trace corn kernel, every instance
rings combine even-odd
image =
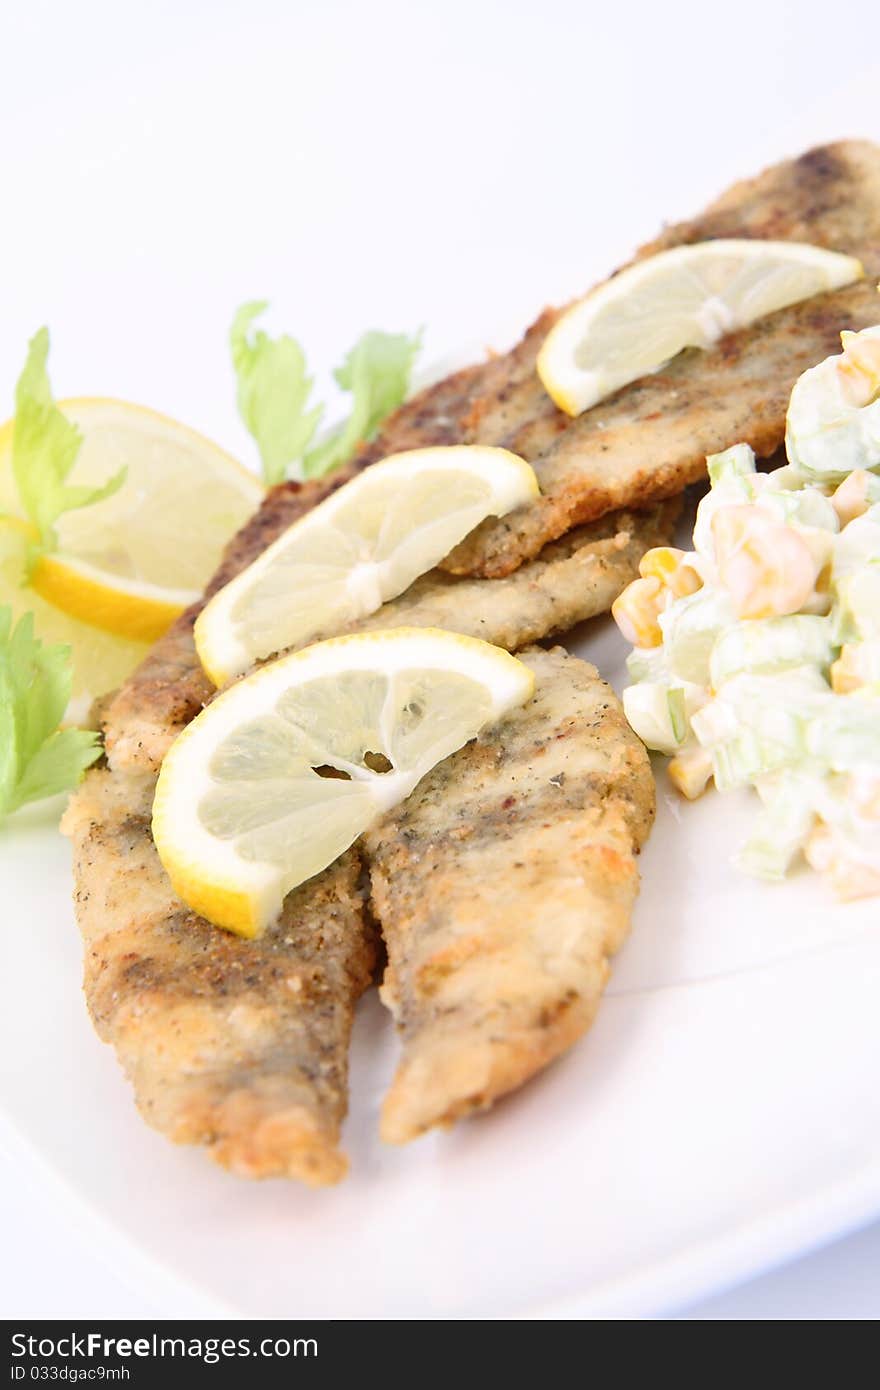
[[[807,861],[814,870],[826,875],[836,896],[843,901],[876,895],[880,890],[880,870],[840,853],[835,837],[827,826],[820,823],[810,836],[804,848],[804,854]]]
[[[612,605],[612,615],[625,639],[634,646],[644,648],[656,647],[662,644],[662,634],[658,621],[659,614],[663,611],[666,596],[661,581],[655,576],[647,576],[631,582]]]
[[[822,565],[802,536],[791,527],[777,521],[757,506],[745,504],[723,507],[712,517],[712,531],[720,580],[732,599],[734,610],[739,618],[761,618],[796,613],[815,596],[815,584]]]
[[[840,694],[848,694],[860,688],[866,683],[863,675],[860,670],[859,655],[860,648],[858,644],[844,644],[841,648],[840,656],[832,664],[830,668],[831,685],[834,692]]]
[[[842,528],[866,511],[869,505],[868,496],[870,475],[863,469],[854,469],[837,488],[830,499]]]
[[[668,775],[673,785],[680,794],[691,800],[697,799],[705,790],[713,772],[712,758],[704,748],[694,748],[673,757],[668,765]]]
[[[857,333],[844,331],[841,336],[844,351],[837,367],[848,402],[860,409],[875,400],[880,390],[880,340]]]
[[[673,547],[656,547],[646,552],[639,564],[639,572],[644,577],[655,577],[677,597],[682,597],[697,591],[702,585],[702,580],[696,571],[687,561],[686,552]]]
[[[835,858],[835,850],[833,838],[828,827],[820,823],[811,833],[804,847],[804,856],[812,868],[818,872],[824,873],[830,870]]]

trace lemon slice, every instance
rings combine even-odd
[[[863,277],[863,267],[857,259],[807,244],[757,240],[721,239],[673,248],[642,260],[615,275],[562,315],[548,335],[537,358],[538,375],[553,401],[570,416],[578,415],[624,385],[661,367],[685,347],[709,348],[721,336],[798,301],[851,283]]]
[[[30,586],[21,583],[26,567],[28,541],[32,538],[31,528],[13,518],[0,519],[0,604],[10,606],[14,620],[29,612],[33,614],[36,635],[46,644],[64,643],[72,647],[73,655],[72,697],[66,718],[77,721],[85,720],[95,698],[117,687],[146,654],[148,647],[142,643],[115,637],[89,624],[78,621],[38,596]]]
[[[521,458],[503,449],[475,446],[452,446],[409,451],[374,464],[297,521],[247,569],[213,597],[198,618],[195,629],[196,648],[205,671],[218,687],[252,666],[254,662],[346,624],[379,608],[382,603],[404,591],[418,576],[432,568],[487,515],[500,516],[538,495],[535,472]]]
[[[217,566],[225,543],[257,506],[265,491],[259,481],[216,445],[185,426],[145,408],[115,400],[81,399],[59,402],[61,410],[82,430],[83,442],[69,482],[94,485],[126,467],[126,482],[116,494],[92,506],[64,514],[58,523],[59,550],[39,560],[31,577],[31,588],[48,603],[74,619],[131,641],[153,641],[200,592]],[[0,510],[20,510],[11,470],[12,421],[0,430]]]
[[[172,745],[161,770],[153,810],[153,835],[158,852],[179,897],[212,922],[249,938],[260,934],[279,914],[285,894],[335,860],[380,815],[407,796],[427,771],[533,692],[534,675],[522,662],[486,642],[434,629],[397,629],[332,638],[270,663],[228,689],[201,712]]]
[[[174,620],[198,595],[198,591],[167,588],[120,576],[108,576],[107,570],[80,560],[53,554],[38,559],[30,584],[42,598],[70,616],[107,632],[141,642],[151,642],[163,634]]]

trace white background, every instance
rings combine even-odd
[[[270,297],[273,323],[300,336],[323,391],[331,368],[364,328],[425,329],[425,361],[477,341],[501,345],[542,306],[582,290],[670,218],[690,214],[733,179],[821,138],[880,133],[879,75],[869,69],[880,35],[873,4],[738,2],[726,16],[702,3],[616,5],[525,0],[446,0],[442,3],[260,3],[45,4],[30,0],[0,20],[2,195],[0,290],[0,394],[8,403],[29,335],[44,321],[52,327],[52,377],[59,394],[106,394],[138,399],[201,428],[244,457],[252,454],[235,412],[225,335],[235,305],[247,298]],[[8,1156],[0,1167],[0,1311],[6,1315],[174,1315],[159,1289],[123,1283],[91,1246],[88,1230],[73,1231],[38,1176]],[[876,1228],[687,1314],[702,1317],[866,1317],[880,1313],[880,1232]]]

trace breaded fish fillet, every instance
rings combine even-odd
[[[638,564],[647,549],[670,542],[682,503],[677,497],[643,512],[618,512],[574,530],[545,548],[537,558],[506,578],[493,581],[454,578],[437,569],[421,577],[406,592],[367,617],[350,624],[345,631],[378,630],[401,626],[439,628],[482,639],[513,652],[538,641],[568,630],[587,619],[609,611],[614,600],[638,572]]]
[[[356,849],[287,897],[281,922],[259,941],[246,941],[212,927],[177,900],[153,846],[149,822],[156,775],[101,769],[90,772],[70,803],[63,826],[74,842],[75,905],[85,948],[85,995],[99,1035],[115,1047],[146,1120],[176,1141],[204,1144],[215,1159],[243,1176],[287,1175],[315,1184],[336,1181],[347,1167],[337,1145],[346,1106],[347,1055],[353,1005],[371,977],[375,941]],[[625,519],[626,531],[603,521],[548,547],[547,556],[502,581],[458,581],[442,575],[426,576],[406,594],[358,626],[441,624],[510,646],[565,626],[584,612],[585,594],[604,609],[647,546],[668,536],[676,503]],[[501,896],[520,844],[498,842],[494,866],[484,862],[485,891]],[[560,899],[548,876],[542,888],[556,913]],[[547,693],[531,713],[534,724],[546,715]],[[557,788],[552,797],[557,810],[569,805]],[[569,835],[568,816],[552,834]],[[454,756],[472,762],[475,754],[465,750]],[[573,720],[583,714],[583,705],[571,707]],[[567,696],[559,681],[557,708]],[[448,814],[458,815],[450,790]],[[560,738],[558,729],[548,724],[548,737]],[[589,669],[571,661],[565,671]]]
[[[288,1175],[316,1184],[335,1181],[347,1166],[338,1148],[339,1127],[346,1108],[346,1061],[353,1004],[371,976],[375,939],[358,848],[286,898],[281,923],[258,941],[245,941],[213,928],[175,898],[152,843],[149,820],[156,772],[169,743],[214,692],[199,666],[191,634],[198,604],[177,622],[103,712],[111,769],[92,770],[72,800],[63,826],[74,842],[77,914],[86,946],[86,994],[100,1036],[115,1046],[147,1120],[174,1140],[203,1144],[220,1163],[245,1176]],[[365,624],[441,624],[511,646],[524,644],[606,608],[634,573],[643,550],[669,538],[677,503],[646,512],[609,517],[566,538],[507,582],[459,581],[440,574],[429,575]],[[471,369],[418,396],[357,462],[361,467],[389,448],[452,441],[455,411],[469,408],[471,388],[484,370]],[[352,474],[351,470],[320,483],[278,486],[228,547],[223,565],[207,591],[212,593],[264,549],[292,521]]]
[[[405,803],[362,838],[371,869],[373,904],[389,951],[382,996],[398,1023],[404,1052],[382,1112],[382,1136],[398,1144],[485,1107],[525,1081],[580,1037],[592,1023],[609,971],[608,960],[626,937],[639,882],[634,856],[648,835],[654,813],[654,784],[646,751],[628,726],[618,700],[593,667],[559,650],[533,650],[521,655],[537,676],[534,698],[428,774]]]
[[[797,376],[839,348],[840,330],[865,328],[880,321],[876,283],[880,268],[880,147],[864,142],[845,142],[814,149],[731,188],[699,218],[670,227],[638,253],[637,259],[674,246],[717,238],[759,238],[809,242],[860,257],[867,273],[864,282],[796,304],[722,339],[710,351],[686,350],[660,371],[630,384],[572,421],[558,410],[544,391],[533,366],[549,323],[545,315],[510,354],[495,359],[466,420],[466,441],[503,445],[527,458],[534,466],[543,495],[502,519],[487,519],[447,560],[443,567],[456,574],[506,575],[570,528],[618,507],[638,507],[676,493],[705,474],[705,456],[742,440],[751,444],[760,458],[770,456],[782,443],[788,398]]]
[[[647,549],[670,541],[680,507],[677,499],[641,512],[617,513],[575,530],[508,579],[495,582],[457,580],[437,570],[420,578],[407,592],[345,630],[402,626],[432,626],[476,636],[512,651],[609,610],[614,599],[636,575],[639,560]],[[173,740],[215,693],[197,658],[192,628],[201,604],[195,605],[173,625],[101,714],[108,758],[116,771],[156,772]],[[325,483],[318,495],[285,483],[268,495],[259,512],[234,539],[210,594],[252,560],[303,510],[306,497],[319,501],[329,490]],[[336,630],[318,636],[338,635]]]
[[[388,454],[413,448],[461,442],[461,420],[482,387],[489,362],[458,371],[416,395],[396,411],[373,442],[362,447],[354,461],[326,478],[302,483],[291,481],[272,488],[253,517],[240,530],[227,547],[222,562],[201,599],[180,616],[114,697],[104,703],[101,719],[109,761],[116,770],[156,771],[174,736],[193,718],[214,691],[199,665],[193,639],[194,622],[208,598],[254,560],[298,518],[352,478],[358,471]]]
[[[102,769],[90,771],[68,807],[62,828],[73,839],[76,911],[85,947],[85,994],[99,1036],[115,1046],[145,1120],[177,1142],[203,1144],[213,1158],[241,1177],[287,1176],[318,1186],[342,1178],[348,1165],[337,1144],[347,1105],[348,1048],[354,1002],[372,979],[376,939],[364,908],[365,883],[356,849],[287,897],[280,922],[258,941],[247,941],[215,928],[176,899],[151,841],[150,820],[155,778],[129,776]]]

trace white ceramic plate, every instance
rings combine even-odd
[[[378,1108],[396,1059],[392,1026],[373,992],[360,1006],[352,1054],[352,1102],[345,1137],[353,1171],[342,1187],[314,1193],[280,1182],[246,1185],[217,1169],[197,1151],[173,1148],[141,1123],[111,1051],[96,1041],[80,995],[80,950],[70,900],[69,847],[57,832],[58,803],[24,812],[0,836],[0,866],[8,907],[0,940],[0,1138],[22,1150],[22,1162],[55,1190],[56,1202],[136,1284],[179,1312],[301,1317],[638,1316],[663,1311],[763,1268],[880,1212],[880,1097],[876,1079],[880,1042],[880,908],[875,900],[840,906],[806,870],[779,888],[756,883],[733,871],[727,860],[756,807],[749,795],[681,804],[658,767],[658,820],[642,861],[643,886],[632,937],[617,960],[607,997],[591,1034],[546,1073],[488,1115],[400,1150],[383,1148],[377,1137]],[[596,664],[620,689],[626,648],[609,620],[598,620],[575,633],[567,645]]]

